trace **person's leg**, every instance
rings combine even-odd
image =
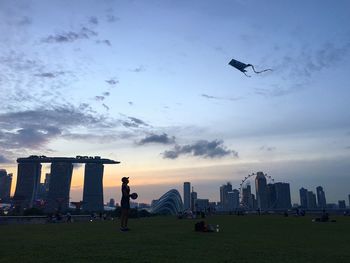
[[[121,228],[125,228],[126,226],[125,220],[126,216],[125,213],[125,209],[122,209],[121,212]]]
[[[125,228],[127,228],[128,220],[129,213],[129,209],[125,209]]]

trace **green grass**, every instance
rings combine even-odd
[[[206,219],[207,223],[220,224],[220,233],[200,233],[194,232],[194,223],[199,220],[179,220],[172,217],[158,217],[138,219],[131,219],[129,224],[131,232],[119,232],[119,221],[64,224],[26,225],[0,225],[0,262],[100,262],[247,262],[314,262],[318,263],[327,262],[350,262],[350,217],[335,217],[337,223],[312,223],[310,217],[294,218],[296,217],[272,216],[213,216]]]

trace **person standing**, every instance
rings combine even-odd
[[[120,230],[124,232],[124,231],[128,231],[130,230],[127,226],[130,207],[130,188],[128,185],[129,181],[129,177],[123,177],[121,181],[122,181],[122,186],[121,191],[122,189],[121,208],[121,226]]]

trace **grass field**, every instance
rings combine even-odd
[[[350,217],[335,217],[337,223],[312,223],[310,217],[284,217],[275,215],[273,216],[213,216],[206,219],[207,223],[220,224],[220,233],[202,233],[194,232],[194,223],[199,220],[179,220],[172,217],[157,217],[137,219],[131,219],[129,224],[132,232],[119,232],[119,221],[93,222],[65,224],[27,225],[0,225],[0,262],[26,262],[164,262],[299,262],[340,262],[345,263],[350,261]]]

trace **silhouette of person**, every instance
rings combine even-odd
[[[121,226],[120,230],[123,231],[127,231],[131,230],[127,227],[129,213],[130,207],[130,188],[128,185],[129,181],[129,177],[124,177],[121,179],[122,183],[122,187],[121,210]]]

